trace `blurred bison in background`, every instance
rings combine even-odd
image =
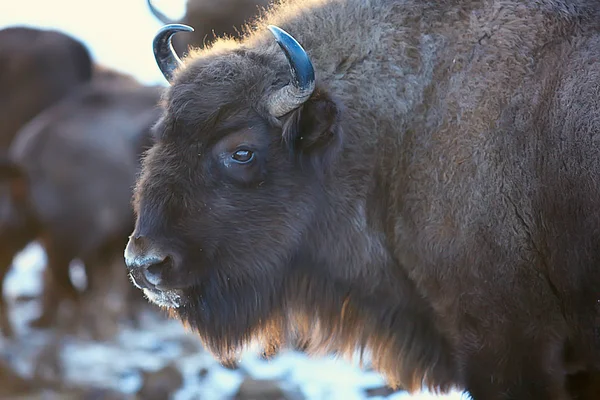
[[[15,254],[31,241],[39,239],[45,248],[48,262],[45,273],[42,314],[32,325],[40,327],[55,323],[62,299],[76,299],[80,296],[69,276],[69,263],[76,258],[82,260],[86,269],[87,283],[86,293],[92,290],[104,276],[109,275],[109,266],[117,256],[126,288],[131,288],[123,269],[122,252],[134,224],[131,202],[132,190],[138,170],[140,155],[150,144],[149,129],[159,116],[157,105],[161,91],[159,87],[144,87],[132,78],[104,69],[99,69],[94,80],[36,117],[20,131],[9,151],[9,155],[0,164],[0,266],[4,276]],[[6,305],[2,302],[2,328],[10,334]]]
[[[193,26],[195,31],[185,33],[173,38],[173,46],[178,53],[184,54],[188,52],[189,47],[203,47],[212,43],[219,37],[226,35],[232,37],[239,37],[244,24],[259,16],[260,10],[268,6],[273,0],[188,0],[186,4],[186,11],[181,23]],[[168,18],[153,5],[151,0],[147,0],[148,6],[155,17],[165,24],[177,23]]]
[[[0,30],[0,150],[8,147],[19,129],[42,110],[55,103],[81,84],[89,81],[92,76],[92,60],[86,47],[79,41],[63,33],[53,30],[48,30],[25,27],[11,27]]]
[[[188,59],[183,66],[169,47],[169,37],[187,27],[174,25],[163,28],[154,40],[157,63],[172,85],[165,94],[163,115],[155,127],[157,143],[148,151],[135,191],[136,227],[125,250],[126,263],[135,282],[153,302],[167,308],[196,331],[215,356],[228,359],[253,338],[277,347],[295,333],[310,339],[308,350],[350,355],[357,349],[370,351],[375,366],[392,382],[415,391],[423,385],[444,391],[454,384],[469,391],[475,400],[523,399],[568,399],[569,373],[597,373],[600,361],[596,330],[596,313],[600,284],[600,5],[597,0],[371,0],[294,0],[281,3],[240,43],[222,41]]]

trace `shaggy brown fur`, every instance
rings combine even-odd
[[[19,129],[32,118],[44,109],[57,102],[79,85],[89,81],[92,75],[92,62],[88,51],[84,44],[68,35],[57,31],[24,27],[11,27],[0,30],[0,149],[7,149]]]
[[[134,223],[134,216],[130,205],[131,193],[140,164],[140,154],[150,146],[150,128],[159,116],[158,103],[160,95],[160,87],[144,87],[132,78],[103,68],[98,68],[93,82],[81,86],[66,98],[41,113],[19,132],[6,157],[0,163],[0,284],[8,270],[16,253],[33,240],[40,240],[46,250],[47,266],[45,273],[42,314],[32,324],[37,327],[45,327],[57,322],[57,312],[64,300],[80,298],[69,277],[69,263],[78,257],[85,264],[88,283],[86,293],[103,284],[104,276],[109,276],[108,267],[121,252]],[[0,307],[5,333],[11,334],[10,325],[6,319],[6,304],[0,300]]]
[[[166,24],[173,23],[182,23],[194,27],[194,32],[180,34],[173,38],[173,47],[181,54],[187,53],[190,48],[203,47],[211,44],[219,37],[225,36],[239,39],[244,25],[258,17],[263,9],[269,6],[274,0],[187,0],[185,15],[180,22],[170,20],[153,6],[151,0],[147,0],[151,11],[160,21]]]
[[[596,0],[294,0],[279,5],[261,21],[242,43],[222,40],[186,59],[164,98],[164,114],[156,127],[157,144],[148,152],[135,192],[136,228],[127,247],[132,257],[150,251],[169,257],[146,271],[155,283],[145,294],[193,328],[217,357],[227,359],[255,337],[274,349],[295,334],[310,339],[309,352],[350,354],[356,348],[370,352],[375,365],[392,382],[414,391],[422,385],[446,390],[451,384],[467,389],[475,399],[569,399],[566,380],[574,365],[584,374],[597,374],[599,355],[594,329],[600,274],[600,4]],[[293,35],[310,54],[317,76],[317,90],[302,107],[278,120],[267,114],[266,98],[289,81],[289,65],[265,24],[275,24]],[[239,148],[251,149],[256,157],[246,165],[231,164],[231,155]]]

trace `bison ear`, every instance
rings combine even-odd
[[[288,144],[292,152],[302,159],[309,158],[312,166],[318,171],[326,171],[335,160],[341,148],[343,137],[340,121],[341,112],[339,104],[326,92],[317,88],[309,99],[300,107],[289,114],[283,125],[283,135],[284,143]]]
[[[11,197],[16,201],[23,201],[27,195],[28,189],[28,181],[25,173],[17,164],[5,159],[0,159],[0,182],[9,185]]]

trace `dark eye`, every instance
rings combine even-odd
[[[239,150],[232,154],[232,158],[237,162],[243,164],[248,163],[254,159],[254,154],[252,151],[248,150]]]

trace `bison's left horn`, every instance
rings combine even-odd
[[[171,82],[174,72],[182,63],[175,51],[172,45],[172,38],[175,33],[183,31],[191,32],[195,29],[189,26],[181,24],[168,24],[161,28],[154,37],[153,44],[153,51],[156,62],[163,75],[168,82]]]
[[[268,28],[285,54],[290,66],[292,77],[291,82],[272,95],[268,101],[268,107],[270,114],[276,117],[280,117],[301,106],[311,95],[315,88],[315,75],[313,66],[309,57],[300,44],[289,34],[280,28],[269,24]]]

